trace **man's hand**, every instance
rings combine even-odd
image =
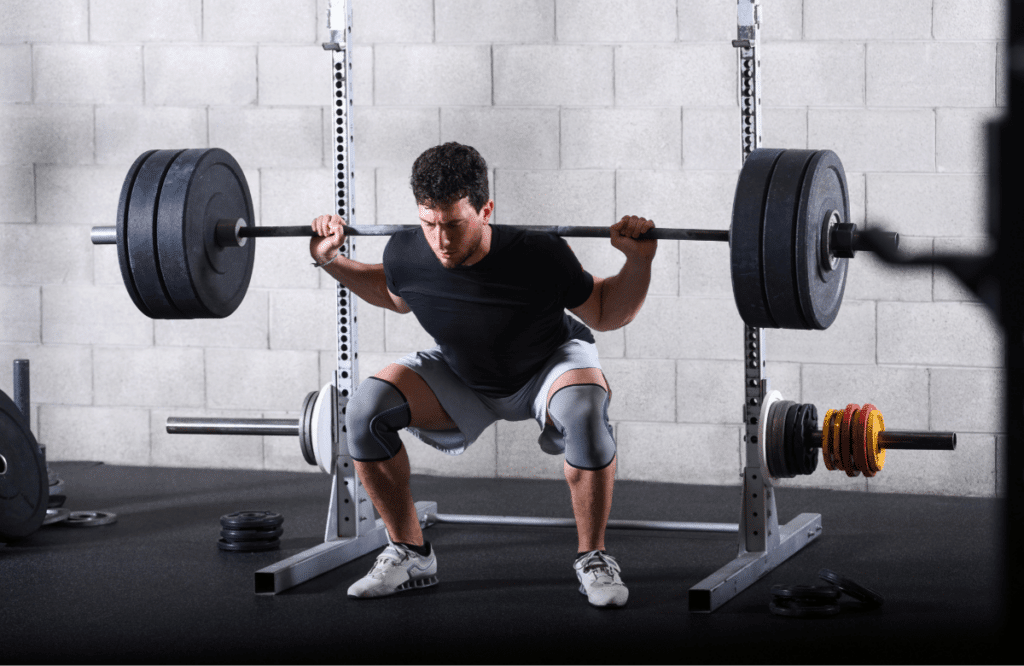
[[[621,220],[611,227],[611,242],[614,247],[625,254],[628,260],[633,259],[649,262],[653,260],[657,249],[657,240],[645,240],[641,241],[635,240],[638,236],[655,227],[653,222],[644,218],[636,216],[623,216]]]
[[[322,264],[332,259],[336,256],[345,240],[344,228],[345,222],[342,217],[335,215],[323,215],[316,218],[312,223],[312,229],[319,235],[311,237],[310,246],[311,255],[317,264]]]

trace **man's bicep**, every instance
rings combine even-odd
[[[386,288],[387,293],[394,305],[393,310],[401,314],[409,313],[411,309],[401,297],[396,295]]]
[[[575,315],[580,318],[583,322],[592,328],[598,328],[601,316],[601,292],[604,279],[595,277],[593,280],[593,288],[590,295],[584,303],[569,310]]]

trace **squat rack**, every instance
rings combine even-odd
[[[811,542],[821,533],[821,514],[803,513],[781,527],[778,522],[775,497],[770,481],[762,473],[759,456],[760,433],[769,387],[765,372],[763,329],[744,327],[744,391],[745,465],[742,471],[742,504],[739,524],[654,521],[609,520],[608,528],[724,533],[739,534],[739,550],[736,558],[689,590],[689,609],[693,612],[712,612]],[[255,572],[255,593],[276,594],[363,556],[387,544],[387,532],[360,483],[347,449],[344,416],[348,401],[356,389],[358,374],[357,299],[339,283],[337,287],[337,365],[332,383],[324,387],[334,399],[331,405],[331,492],[324,543]],[[352,10],[348,0],[329,0],[328,15],[330,41],[322,46],[332,55],[333,106],[332,140],[336,211],[351,225],[357,222],[352,193],[354,173],[351,161],[352,129]],[[759,51],[760,46],[761,0],[737,0],[738,39],[732,45],[738,49],[742,148],[744,161],[761,143]],[[436,502],[422,500],[415,505],[423,527],[441,523],[460,524],[575,527],[574,519],[439,514]],[[340,250],[349,258],[356,246],[350,237]],[[255,425],[248,432],[261,430]]]

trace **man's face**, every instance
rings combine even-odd
[[[452,268],[468,263],[470,265],[481,259],[486,253],[480,246],[494,206],[493,200],[489,200],[478,213],[469,202],[469,198],[465,197],[448,206],[429,206],[419,203],[418,208],[421,225],[424,235],[434,253],[444,268]]]

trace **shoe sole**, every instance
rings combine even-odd
[[[626,605],[626,601],[620,604],[611,604],[599,605],[595,604],[589,600],[589,596],[586,591],[584,585],[581,584],[579,588],[579,592],[583,595],[587,597],[588,601],[593,606],[596,608],[603,609],[621,608]]]
[[[429,587],[438,584],[439,580],[438,575],[434,575],[416,579],[410,579],[387,594],[367,596],[348,595],[349,598],[356,599],[369,599],[386,597],[400,592]]]

